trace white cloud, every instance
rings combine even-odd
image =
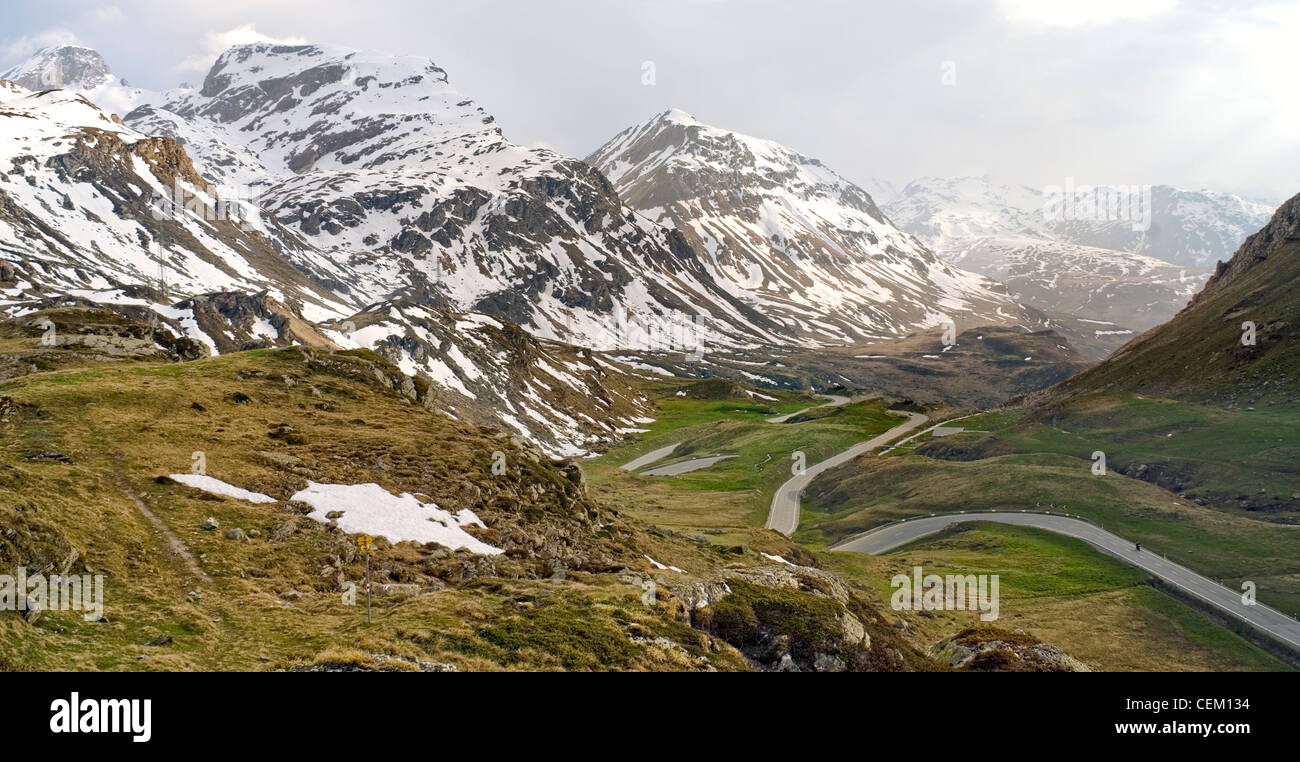
[[[205,35],[202,52],[186,58],[178,65],[181,70],[206,72],[221,53],[233,46],[258,42],[266,42],[289,45],[303,45],[307,41],[300,37],[277,38],[257,32],[254,24],[249,23],[221,32],[210,32]]]
[[[117,73],[142,86],[160,90],[201,76],[230,44],[299,34],[310,42],[428,56],[446,69],[458,90],[482,103],[514,141],[582,157],[625,127],[678,103],[712,123],[784,142],[863,182],[878,176],[901,184],[918,176],[993,173],[1035,187],[1072,175],[1119,183],[1151,183],[1217,188],[1271,197],[1300,191],[1300,99],[1292,98],[1300,4],[1278,0],[993,0],[933,0],[923,3],[751,2],[780,11],[778,24],[771,13],[735,14],[735,2],[606,0],[597,15],[583,2],[517,3],[505,14],[498,3],[446,2],[429,14],[427,0],[281,0],[233,0],[196,4],[159,0],[60,0],[26,4],[30,13],[2,13],[0,52],[22,59],[40,45],[73,40],[40,30],[67,28],[104,54]],[[89,8],[120,6],[124,19],[95,26]],[[659,64],[658,86],[642,87],[639,65],[648,58]],[[957,62],[957,87],[942,87],[938,66],[948,60]]]
[[[999,0],[998,5],[1004,17],[1012,23],[1041,28],[1070,28],[1107,25],[1121,20],[1143,20],[1169,11],[1174,8],[1176,0]]]
[[[1300,38],[1300,6],[1279,3],[1253,9],[1220,22],[1202,38],[1202,47],[1214,53],[1185,67],[1178,94],[1185,100],[1212,98],[1219,117],[1208,125],[1213,130],[1211,148],[1231,155],[1238,170],[1247,169],[1252,154],[1265,158],[1258,170],[1269,171],[1269,162],[1276,162],[1269,173],[1282,182],[1294,183],[1296,175],[1283,157],[1296,146],[1296,125],[1300,120],[1300,102],[1286,95],[1294,90],[1295,40]]]
[[[90,12],[90,16],[95,22],[102,23],[116,22],[124,19],[124,14],[120,7],[114,5],[94,9]]]
[[[0,45],[0,61],[9,62],[17,62],[26,59],[38,50],[48,47],[63,44],[81,44],[73,32],[62,28],[53,28],[34,34],[26,35]]]

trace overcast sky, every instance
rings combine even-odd
[[[0,68],[12,65],[47,43],[76,42],[99,49],[115,72],[137,86],[158,89],[201,80],[214,57],[229,44],[265,39],[320,42],[429,57],[448,71],[453,86],[486,107],[513,141],[583,157],[623,128],[674,105],[711,124],[783,142],[867,186],[877,177],[900,185],[920,175],[984,175],[1029,185],[1163,183],[1236,192],[1277,201],[1300,192],[1300,98],[1296,98],[1300,3],[1202,0],[903,0],[424,0],[117,0],[113,2],[5,0],[0,38]],[[653,84],[646,84],[648,63],[653,62]]]

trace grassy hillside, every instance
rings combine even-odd
[[[829,575],[782,566],[750,549],[738,552],[651,527],[611,509],[589,493],[582,470],[571,461],[549,459],[517,437],[453,420],[426,407],[428,397],[375,353],[291,348],[248,351],[185,363],[150,354],[112,359],[67,344],[41,349],[38,335],[3,330],[6,354],[51,353],[49,364],[0,383],[0,570],[104,575],[105,619],[90,622],[78,611],[0,612],[0,669],[170,670],[385,669],[745,670],[779,665],[787,654],[796,668],[931,669],[937,667],[890,631],[870,603]],[[373,624],[366,624],[363,592],[349,605],[347,586],[364,578],[355,538],[305,515],[311,507],[288,498],[309,483],[376,483],[391,493],[408,492],[451,511],[472,510],[487,526],[465,530],[505,552],[480,556],[427,543],[377,541]],[[203,492],[168,477],[189,471],[196,452],[203,452],[208,475],[276,499],[265,505]],[[99,322],[84,335],[116,336],[142,329]],[[728,610],[747,612],[738,624],[722,626]],[[728,603],[728,584],[745,595]],[[788,542],[772,548],[795,555]]]
[[[1080,514],[1110,530],[1234,588],[1248,580],[1256,583],[1261,600],[1293,615],[1300,614],[1300,347],[1295,289],[1300,270],[1300,200],[1299,196],[1282,207],[1264,230],[1249,239],[1182,313],[1125,346],[1106,361],[1054,387],[998,409],[954,423],[968,431],[936,439],[926,436],[881,458],[862,458],[825,475],[810,486],[799,538],[817,547],[901,517],[969,510],[1047,509]],[[1245,320],[1256,324],[1255,344],[1241,343]],[[1093,474],[1094,452],[1105,454],[1106,475]]]
[[[1019,471],[1003,463],[978,475],[964,473],[973,464],[937,462],[920,456],[863,457],[857,467],[878,463],[891,468],[866,471],[833,495],[845,506],[843,512],[822,513],[824,497],[805,500],[804,528],[795,538],[813,551],[791,546],[775,532],[759,529],[770,495],[750,478],[743,488],[727,489],[728,483],[715,477],[726,461],[702,471],[675,477],[646,477],[619,471],[617,466],[667,443],[699,444],[695,452],[725,451],[727,441],[790,445],[782,440],[803,429],[805,440],[831,434],[838,415],[861,423],[851,439],[860,441],[879,429],[870,422],[890,406],[883,401],[861,402],[843,409],[820,407],[797,424],[766,424],[771,413],[796,410],[807,403],[796,400],[775,402],[769,407],[675,396],[681,387],[666,384],[658,390],[661,415],[641,442],[593,461],[588,468],[594,490],[606,502],[666,530],[720,547],[781,554],[800,563],[820,565],[844,578],[883,611],[889,610],[889,578],[917,563],[941,570],[994,571],[1003,575],[1005,610],[998,627],[1022,628],[1098,669],[1184,669],[1245,670],[1285,668],[1278,662],[1194,610],[1147,585],[1145,575],[1067,538],[1014,527],[986,526],[963,537],[964,544],[926,544],[884,557],[820,551],[831,541],[892,518],[940,509],[981,493],[993,505],[1026,486]],[[888,612],[890,628],[922,652],[977,622],[964,612]],[[1129,502],[1129,489],[1142,491],[1158,505],[1153,486],[1117,477],[1096,486],[1119,493],[1100,506],[1117,510]],[[1048,494],[1059,484],[1069,484],[1075,464],[1056,457],[1057,468],[1038,491],[1032,484],[1027,495]],[[968,419],[972,427],[1008,426],[1018,419],[1004,414],[984,414]],[[751,460],[765,449],[739,448]],[[670,458],[683,458],[680,448]]]
[[[1045,453],[996,456],[974,461],[941,461],[916,455],[862,459],[815,480],[804,501],[804,519],[795,539],[821,547],[886,522],[912,516],[968,510],[1062,510],[1087,517],[1113,532],[1235,588],[1246,579],[1258,583],[1260,599],[1288,613],[1300,614],[1300,527],[1275,525],[1206,508],[1181,499],[1155,486],[1117,474],[1093,476],[1087,459]]]
[[[1300,195],[1283,204],[1267,226],[1244,243],[1231,260],[1220,268],[1190,305],[1168,322],[1153,329],[1123,347],[1104,362],[1045,393],[1050,401],[1085,392],[1118,389],[1144,394],[1243,407],[1300,400],[1300,302],[1295,295],[1300,282]],[[1254,323],[1256,336],[1253,345],[1243,344],[1243,322]]]
[[[1043,409],[1013,408],[956,423],[978,431],[921,443],[918,451],[936,458],[967,460],[1017,453],[1052,453],[1090,460],[1095,451],[1104,451],[1108,470],[1163,487],[1184,500],[1257,519],[1286,523],[1300,523],[1300,404],[1281,404],[1246,410],[1143,397],[1132,393],[1113,391],[1077,395]]]
[[[1186,671],[1284,670],[1290,667],[1188,606],[1150,585],[1146,573],[1097,552],[1082,541],[1030,528],[972,521],[920,540],[869,562],[909,575],[912,566],[922,566],[927,574],[999,574],[1000,618],[993,624],[1004,629],[1020,629],[1058,646],[1095,669],[1111,671],[1148,670]],[[966,627],[980,626],[976,612],[938,611],[911,621],[927,638],[936,641]],[[862,554],[835,553],[832,567],[852,578],[854,567],[864,563]],[[862,576],[883,600],[892,592],[883,573]]]
[[[888,413],[889,403],[882,399],[871,399],[839,407],[816,407],[784,423],[771,423],[766,419],[826,402],[800,393],[763,391],[771,400],[744,398],[713,399],[693,392],[694,385],[663,384],[658,392],[659,415],[638,443],[609,452],[585,465],[592,486],[608,503],[654,523],[693,531],[763,525],[776,487],[791,476],[794,452],[802,452],[807,466],[898,425],[902,419]],[[705,469],[669,477],[644,476],[620,470],[620,466],[641,455],[674,443],[679,446],[656,466],[712,455],[732,456]],[[722,382],[715,379],[698,383],[711,389]]]

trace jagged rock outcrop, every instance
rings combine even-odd
[[[755,668],[766,671],[805,671],[828,672],[932,669],[885,625],[871,605],[863,600],[838,576],[812,567],[778,564],[726,570],[717,580],[689,581],[672,586],[667,599],[675,617],[737,648]]]

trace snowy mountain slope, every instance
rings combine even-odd
[[[166,285],[177,295],[219,290],[265,291],[317,320],[356,310],[320,283],[341,274],[273,222],[219,206],[215,189],[198,176],[184,151],[170,139],[151,137],[127,127],[74,92],[63,90],[34,92],[9,82],[0,84],[0,255],[18,275],[5,297],[44,293],[107,290],[130,285]],[[292,266],[279,252],[293,251],[300,267]],[[169,203],[179,188],[183,196],[180,207]]]
[[[64,44],[38,50],[24,63],[0,73],[0,80],[10,80],[27,89],[39,92],[54,89],[75,91],[108,112],[122,115],[154,95],[139,88],[132,88],[126,81],[115,76],[98,51],[78,45]]]
[[[420,383],[430,383],[436,390],[426,405],[462,420],[495,427],[531,438],[548,454],[560,458],[602,449],[634,432],[643,431],[642,424],[652,421],[653,404],[630,383],[637,374],[591,350],[536,338],[517,326],[479,313],[455,313],[406,301],[391,301],[373,305],[358,315],[322,326],[323,333],[339,346],[371,349]]]
[[[1141,213],[1125,219],[1064,219],[1062,214],[1050,214],[1051,195],[1033,188],[1000,184],[986,176],[961,178],[922,178],[910,183],[883,209],[890,219],[934,248],[946,260],[999,280],[1030,303],[1047,310],[1144,329],[1169,319],[1203,283],[1215,261],[1231,254],[1242,239],[1266,220],[1270,211],[1266,206],[1222,193],[1182,191],[1168,186],[1151,187],[1149,230],[1133,230],[1135,222],[1142,227]]]
[[[795,274],[805,302],[773,310],[779,299],[746,301],[683,231],[664,227],[627,207],[603,175],[583,162],[514,145],[429,62],[319,48],[260,45],[232,49],[218,61],[202,90],[181,89],[147,97],[124,124],[70,90],[35,93],[10,85],[0,102],[0,130],[14,125],[0,168],[14,167],[0,178],[0,308],[17,316],[50,307],[52,296],[65,295],[78,304],[98,303],[158,326],[157,338],[184,346],[186,356],[292,344],[372,348],[404,371],[417,400],[455,416],[529,436],[554,456],[602,449],[644,423],[650,411],[630,386],[629,368],[557,340],[625,350],[669,351],[681,359],[697,349],[769,350],[772,345],[832,343],[904,332],[945,319],[1014,323],[1029,331],[1054,327],[1046,316],[1016,307],[995,285],[945,265],[885,222],[867,195],[809,160],[804,171],[767,175],[774,201],[762,210],[792,241],[782,253],[806,269]],[[853,274],[864,317],[815,307],[836,298],[840,273]],[[233,201],[239,213],[227,219],[208,217],[219,199]],[[157,204],[179,188],[185,193],[179,210]]]
[[[772,142],[705,125],[684,112],[670,110],[618,134],[586,160],[606,174],[627,203],[652,220],[677,230],[701,251],[712,279],[807,341],[841,343],[897,336],[950,319],[965,324],[1027,323],[1019,307],[998,283],[948,265],[886,219],[867,193],[817,161]]]
[[[55,349],[78,348],[80,358],[119,361],[126,358],[177,361],[261,348],[299,346],[328,350],[357,348],[375,351],[404,374],[393,387],[425,406],[462,420],[527,437],[551,457],[565,457],[603,450],[637,432],[653,418],[654,408],[633,382],[645,375],[593,351],[535,338],[516,326],[478,313],[455,313],[406,302],[383,302],[343,319],[316,325],[265,293],[221,292],[199,294],[175,302],[147,286],[107,291],[89,291],[0,301],[0,316],[25,321],[36,336],[52,326]],[[0,380],[48,369],[58,351],[31,352],[0,365]],[[0,267],[0,289],[7,277]]]
[[[1294,295],[1300,283],[1300,194],[1283,203],[1264,227],[1247,238],[1232,257],[1220,266],[1189,304],[1170,321],[1144,333],[1097,366],[1038,396],[1034,404],[1041,407],[1069,405],[1073,396],[1118,389],[1232,409],[1294,404],[1297,373],[1300,363],[1300,302]],[[1280,467],[1268,462],[1259,468],[1285,473],[1295,461],[1292,452],[1280,450]],[[1235,489],[1225,497],[1235,506],[1240,492]],[[1243,332],[1246,321],[1252,326],[1250,341],[1245,341]]]
[[[164,102],[142,107],[125,117],[130,125],[182,139],[209,177],[258,189],[260,205],[328,254],[348,273],[341,288],[364,302],[403,298],[458,310],[483,312],[520,324],[537,335],[597,347],[637,346],[643,332],[626,326],[628,316],[652,324],[649,331],[685,348],[702,335],[706,344],[734,346],[789,340],[776,324],[716,286],[684,239],[630,212],[602,176],[580,162],[543,150],[526,149],[509,142],[487,113],[449,85],[446,73],[427,59],[366,53],[331,47],[258,44],[234,47],[219,58],[199,91],[170,92]]]
[[[484,186],[503,196],[497,203],[509,214],[535,215],[545,222],[541,231],[486,216],[476,224],[479,248],[458,265],[488,268],[487,245],[498,245],[509,257],[528,258],[514,238],[550,234],[590,260],[611,259],[627,293],[667,314],[677,305],[689,339],[711,335],[709,326],[695,331],[692,305],[669,289],[690,277],[694,254],[675,236],[619,209],[605,180],[582,163],[512,147],[488,127],[487,148],[476,157],[476,136],[460,134],[439,142],[431,155],[450,152],[441,170],[409,170],[404,162],[388,170],[268,172],[256,153],[226,139],[224,128],[201,117],[173,117],[191,138],[205,132],[262,174],[243,176],[195,170],[183,148],[169,137],[146,137],[68,89],[34,93],[8,83],[0,103],[0,128],[8,139],[0,167],[14,168],[0,177],[0,310],[15,317],[57,308],[70,322],[55,324],[61,340],[76,341],[73,315],[104,308],[144,326],[117,339],[93,339],[140,353],[192,358],[267,346],[363,347],[379,350],[409,374],[408,384],[434,388],[427,398],[452,416],[530,436],[550,455],[571,455],[603,448],[648,422],[646,402],[630,389],[627,371],[589,351],[532,337],[516,326],[484,315],[457,314],[404,302],[383,301],[358,314],[354,298],[406,288],[425,275],[420,262],[357,248],[366,254],[338,265],[229,186],[209,183],[262,178],[263,188],[286,177],[300,195],[365,176],[342,200],[383,215],[443,192],[410,227],[440,246],[462,232],[459,223],[486,204]],[[608,341],[643,348],[666,348],[677,338],[653,319],[602,324],[595,315],[579,312],[592,333],[617,331]],[[586,228],[624,228],[614,242],[638,254],[625,265],[585,240]],[[457,292],[435,277],[418,281],[426,303],[450,303],[445,294],[470,301],[471,278]],[[696,282],[690,295],[711,310],[747,310]],[[209,219],[215,199],[233,190],[235,207],[225,219]],[[579,283],[573,293],[597,301],[609,285]],[[535,209],[511,194],[540,193],[552,209]],[[331,227],[299,215],[291,221],[314,234]],[[179,181],[185,195],[179,214],[165,201]],[[498,173],[534,169],[536,174],[500,179]],[[362,327],[348,335],[337,330],[345,319]],[[681,260],[679,276],[664,269],[673,258]],[[568,228],[546,232],[560,214]],[[511,284],[526,301],[529,284]],[[292,257],[302,273],[276,252]]]
[[[467,166],[462,160],[478,151],[495,153],[514,147],[503,141],[492,117],[448,85],[446,72],[425,58],[360,52],[334,47],[255,44],[234,47],[218,58],[199,91],[169,91],[161,95],[162,102],[146,105],[126,119],[148,125],[150,119],[183,120],[193,134],[223,140],[231,151],[241,151],[248,156],[247,174],[231,173],[220,165],[209,167],[224,183],[249,184],[284,178],[314,170],[408,168],[426,163],[428,167],[461,165],[470,176],[508,166],[509,158],[493,167],[480,162]],[[206,167],[207,146],[197,145],[191,148]]]
[[[1032,304],[1045,305],[1058,312],[1112,322],[1143,331],[1166,320],[1177,305],[1184,304],[1204,283],[1209,273],[1190,273],[1187,269],[1147,256],[1022,235],[981,238],[952,254],[951,259],[957,265],[993,277]]]
[[[1054,221],[1050,227],[1060,238],[1080,244],[1133,252],[1168,261],[1180,266],[1208,271],[1218,262],[1230,259],[1241,243],[1269,220],[1276,207],[1252,201],[1235,195],[1204,190],[1185,190],[1158,184],[1152,188],[1150,230],[1134,231],[1128,222]]]
[[[895,199],[885,204],[883,210],[892,222],[921,239],[942,256],[965,247],[975,240],[1006,236],[1044,236],[1043,197],[1039,191],[1025,186],[1001,185],[986,176],[959,178],[921,178],[906,185]]]
[[[53,89],[86,90],[117,83],[117,79],[112,73],[100,54],[92,49],[74,45],[58,45],[38,50],[23,63],[0,73],[0,79],[10,80],[27,89],[38,91]]]

